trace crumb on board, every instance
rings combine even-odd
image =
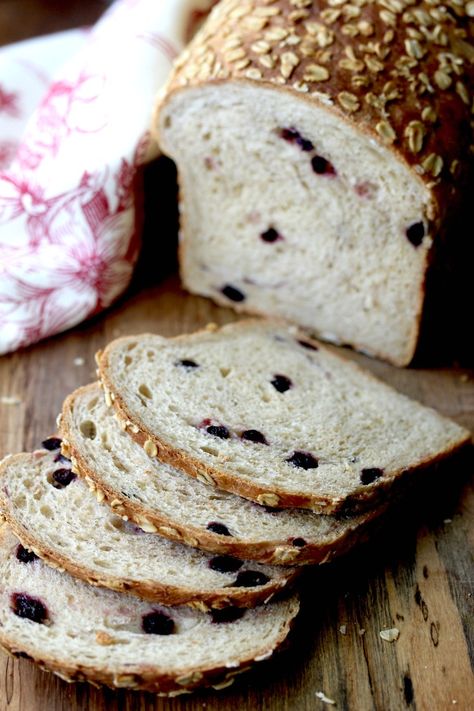
[[[365,628],[358,627],[358,632],[359,636],[363,636],[366,632]]]
[[[85,363],[85,359],[82,357],[75,357],[73,360],[73,362],[74,366],[79,367],[84,365]]]
[[[380,630],[379,634],[381,638],[385,641],[389,642],[393,642],[397,640],[399,638],[400,634],[398,628],[390,628],[386,629]]]
[[[326,696],[323,691],[319,691],[315,693],[316,697],[320,699],[322,702],[326,704],[335,706],[336,704],[335,700],[332,699]]]
[[[346,635],[347,633],[347,626],[344,624],[339,627],[339,631],[342,635]]]
[[[1,396],[0,401],[0,403],[4,405],[11,406],[21,404],[21,401],[22,402],[20,398],[16,396]]]

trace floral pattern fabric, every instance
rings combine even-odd
[[[0,355],[74,326],[108,306],[127,288],[140,248],[140,201],[136,200],[140,187],[141,167],[158,155],[158,148],[150,136],[149,127],[156,94],[165,81],[174,58],[185,43],[191,22],[212,4],[209,0],[117,0],[93,29],[61,33],[0,49]]]

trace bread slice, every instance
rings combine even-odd
[[[419,468],[439,460],[471,440],[468,431],[433,411],[403,396],[347,360],[305,337],[295,329],[276,322],[251,320],[170,340],[154,335],[131,336],[113,341],[97,359],[106,394],[130,433],[149,454],[179,467],[194,477],[203,476],[218,487],[270,506],[309,508],[324,514],[372,504],[387,497],[391,486]]]
[[[243,3],[239,0],[223,0],[178,60],[158,104],[154,128],[162,150],[177,163],[180,186],[181,240],[180,263],[185,288],[238,310],[288,318],[329,340],[350,345],[403,366],[413,358],[417,340],[432,263],[446,269],[437,249],[457,240],[456,232],[445,232],[462,199],[470,196],[470,147],[474,142],[471,112],[473,73],[470,21],[461,4],[443,13],[431,9],[431,3],[378,0],[371,2],[280,0]],[[442,52],[432,32],[446,45]]]
[[[21,546],[5,524],[0,530],[0,645],[16,656],[28,658],[67,681],[85,681],[107,685],[114,688],[138,689],[171,696],[189,692],[204,686],[223,688],[230,685],[237,675],[247,670],[255,663],[269,658],[287,637],[293,620],[298,613],[299,603],[296,597],[248,610],[229,608],[208,614],[186,607],[169,608],[112,591],[99,589],[49,567]]]
[[[213,555],[167,539],[155,534],[150,534],[124,520],[112,509],[98,502],[83,480],[74,475],[67,463],[55,461],[58,453],[42,451],[8,457],[0,467],[0,510],[21,542],[53,566],[59,567],[92,584],[132,593],[167,605],[188,604],[203,610],[231,605],[249,607],[269,600],[295,578],[295,569],[248,563],[234,557]]]
[[[66,399],[60,419],[60,430],[63,437],[63,450],[72,460],[74,470],[85,477],[90,487],[102,498],[147,531],[155,531],[171,539],[223,554],[275,564],[301,564],[325,562],[346,551],[367,535],[369,519],[381,512],[380,508],[365,514],[348,518],[319,515],[303,509],[270,509],[209,485],[203,476],[194,479],[172,466],[151,458],[120,426],[113,408],[107,407],[102,392],[96,383],[77,390]]]

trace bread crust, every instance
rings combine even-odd
[[[324,543],[308,541],[304,547],[298,548],[286,539],[274,540],[265,540],[249,543],[242,539],[231,536],[221,536],[201,527],[190,525],[183,525],[155,510],[141,503],[124,496],[120,490],[109,487],[101,481],[100,473],[93,469],[87,459],[74,444],[74,438],[70,424],[70,415],[77,399],[95,391],[96,385],[92,384],[78,389],[65,399],[59,428],[63,443],[63,454],[71,458],[75,472],[86,480],[91,490],[106,504],[110,505],[112,501],[120,501],[120,510],[132,521],[140,526],[145,521],[155,527],[160,535],[183,544],[191,540],[194,546],[215,553],[231,555],[238,558],[276,565],[290,565],[294,566],[325,563],[340,555],[344,554],[356,545],[367,539],[369,534],[368,525],[374,519],[378,518],[386,508],[382,506],[367,513],[362,520],[354,521],[354,526],[349,526],[330,542]],[[299,537],[298,529],[295,529],[294,538]]]
[[[5,494],[0,489],[0,511],[15,535],[25,547],[31,550],[50,566],[61,571],[65,570],[73,576],[95,586],[128,593],[150,601],[159,602],[167,606],[186,605],[204,611],[231,606],[248,608],[267,603],[285,588],[294,584],[299,574],[299,569],[288,568],[288,574],[278,580],[272,579],[262,586],[251,588],[229,586],[213,590],[202,590],[175,586],[154,581],[142,581],[105,574],[101,575],[95,570],[76,564],[58,550],[54,550],[44,544],[42,540],[18,521],[10,507]],[[6,465],[16,461],[29,460],[30,454],[19,454],[9,458],[6,463],[0,465],[0,483]]]
[[[87,682],[94,686],[106,686],[112,689],[126,688],[136,691],[146,691],[161,696],[173,697],[194,692],[199,689],[210,687],[216,690],[225,689],[233,684],[237,676],[248,671],[263,657],[268,658],[278,651],[282,651],[298,610],[286,624],[280,636],[278,644],[257,654],[254,658],[242,660],[238,668],[230,669],[222,666],[212,669],[194,668],[184,669],[175,675],[157,672],[153,667],[143,667],[133,671],[128,669],[121,675],[104,668],[72,664],[50,656],[39,655],[32,646],[18,645],[0,630],[0,648],[17,658],[27,658],[35,663],[44,671],[53,673],[68,683]],[[177,680],[188,680],[185,685]]]
[[[254,651],[251,658],[239,659],[239,666],[231,669],[222,664],[213,668],[196,665],[188,667],[172,673],[154,668],[149,665],[131,664],[121,673],[106,667],[99,668],[92,665],[88,666],[72,663],[66,659],[62,659],[48,655],[39,655],[33,645],[20,644],[8,636],[4,629],[0,628],[0,645],[6,652],[18,657],[27,657],[45,671],[52,672],[68,683],[85,681],[94,685],[105,685],[113,689],[124,688],[147,691],[163,696],[175,696],[192,692],[199,688],[211,686],[215,689],[225,688],[233,683],[236,676],[248,670],[257,662],[268,658],[281,648],[289,634],[299,609],[299,600],[294,598],[288,616],[273,647],[263,647]],[[8,526],[4,524],[0,529],[0,546],[5,546],[9,533]]]
[[[415,178],[424,184],[428,198],[425,218],[434,244],[441,238],[440,229],[447,214],[458,210],[473,174],[474,126],[470,116],[474,82],[474,24],[465,7],[447,0],[448,11],[443,13],[424,0],[409,5],[398,0],[353,3],[346,0],[337,3],[326,0],[280,0],[243,3],[238,0],[224,0],[214,10],[203,27],[177,61],[170,79],[158,98],[154,122],[155,136],[166,153],[167,147],[161,128],[169,101],[179,92],[211,84],[243,83],[282,93],[332,113],[388,149],[394,159],[404,164]],[[403,358],[354,342],[354,347],[400,366],[408,365],[413,358],[419,338],[425,299],[426,275],[432,261],[428,251],[424,267],[424,277],[420,282],[415,317]],[[257,313],[243,304],[231,304],[239,312]],[[231,305],[213,294],[211,299],[226,306]],[[184,284],[188,280],[181,265]]]
[[[283,508],[300,508],[309,509],[319,514],[354,513],[361,512],[382,503],[395,484],[402,485],[404,479],[409,479],[415,472],[422,471],[453,455],[471,443],[471,435],[467,430],[450,446],[433,457],[422,460],[408,469],[399,468],[368,486],[361,485],[351,497],[332,499],[316,492],[310,495],[291,492],[275,486],[270,490],[253,481],[249,481],[202,462],[188,454],[174,448],[146,428],[128,409],[119,393],[114,388],[113,383],[108,374],[109,363],[108,358],[111,349],[127,341],[127,337],[122,337],[111,343],[96,355],[101,381],[108,397],[122,423],[131,423],[133,427],[126,429],[131,437],[143,447],[149,439],[157,448],[157,458],[180,469],[194,478],[203,473],[209,477],[217,487],[261,504],[266,502],[264,497],[270,495],[279,499],[273,505]],[[348,367],[378,383],[378,379],[338,353],[337,357]],[[264,322],[250,319],[231,324],[233,330],[244,329],[250,324]],[[327,350],[321,343],[305,336],[319,350]],[[174,342],[186,341],[187,335],[169,339]],[[275,320],[266,320],[266,322],[281,326],[283,322]],[[205,333],[204,329],[193,334]]]

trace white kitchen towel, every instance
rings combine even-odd
[[[157,156],[159,150],[148,132],[156,94],[168,76],[174,58],[184,46],[196,22],[207,12],[213,0],[117,0],[92,29],[73,30],[0,48],[0,355],[74,326],[112,303],[127,287],[140,249],[140,167]]]

